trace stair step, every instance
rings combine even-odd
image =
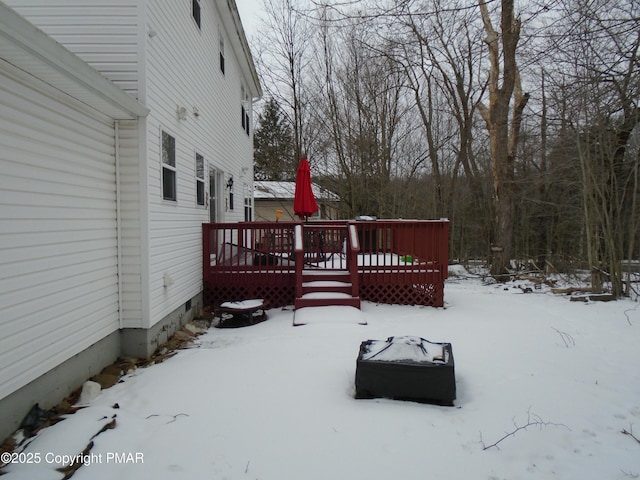
[[[307,294],[315,292],[332,292],[348,294],[350,295],[352,292],[352,283],[333,281],[313,281],[311,282],[304,282],[302,285],[302,293]]]
[[[308,296],[311,294],[308,294],[295,300],[295,310],[306,307],[329,306],[351,306],[360,309],[360,298],[347,295],[339,297],[327,297],[326,295],[318,296]]]
[[[360,309],[360,297],[352,297],[352,285],[350,272],[343,270],[317,269],[306,269],[302,271],[302,296],[295,299],[295,309],[307,307],[328,306],[350,306]]]
[[[299,298],[325,298],[329,299],[346,298],[351,298],[351,295],[347,293],[335,292],[336,291],[323,292],[316,291],[304,294]]]
[[[336,281],[328,280],[318,280],[316,281],[307,281],[302,283],[302,287],[340,287],[351,286],[351,282]]]
[[[331,270],[323,271],[303,271],[302,279],[303,283],[320,281],[324,281],[343,282],[350,283],[351,276],[349,272],[341,271],[333,271]]]

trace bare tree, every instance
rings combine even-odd
[[[406,71],[408,88],[413,92],[419,117],[423,125],[432,180],[432,189],[437,207],[432,211],[438,216],[446,216],[457,221],[451,225],[452,237],[463,239],[459,233],[467,228],[475,232],[485,230],[491,223],[491,208],[482,207],[486,202],[483,172],[474,150],[474,119],[477,103],[483,94],[484,84],[478,77],[481,59],[481,40],[473,10],[459,0],[422,4],[420,9],[416,9],[412,1],[399,2],[397,15],[408,31],[407,35],[399,39],[398,60]],[[470,242],[462,241],[452,244],[453,249]],[[485,235],[475,236],[484,239]]]
[[[490,64],[488,83],[489,97],[489,104],[478,103],[478,110],[485,121],[489,136],[492,162],[495,221],[493,226],[494,236],[493,254],[491,272],[495,276],[501,276],[507,272],[510,263],[513,245],[515,214],[514,167],[523,111],[530,96],[523,91],[520,74],[516,60],[516,53],[520,34],[521,20],[514,15],[514,0],[501,0],[500,25],[500,35],[494,28],[489,10],[484,0],[478,1],[486,35],[485,41],[487,45]]]
[[[262,18],[264,35],[260,38],[258,68],[263,79],[267,79],[266,90],[282,107],[292,125],[293,133],[294,155],[298,160],[306,154],[307,146],[305,140],[305,118],[308,108],[304,84],[304,75],[308,65],[309,33],[308,24],[305,16],[301,14],[302,6],[300,0],[263,0],[266,17]]]
[[[412,167],[404,163],[409,149],[403,146],[409,141],[413,127],[407,122],[406,117],[411,108],[404,95],[404,77],[389,54],[391,47],[375,34],[370,24],[366,25],[358,21],[349,22],[343,21],[338,28],[326,18],[322,23],[322,48],[318,52],[324,74],[324,83],[321,89],[325,99],[322,117],[333,142],[328,155],[334,158],[338,181],[336,187],[347,207],[345,215],[350,216],[362,214],[386,217],[398,215],[397,189],[395,185]],[[405,165],[407,169],[400,169],[398,165]]]
[[[625,293],[621,260],[637,256],[638,220],[638,153],[633,147],[634,131],[637,137],[640,121],[639,99],[640,95],[640,36],[637,0],[616,1],[608,0],[589,1],[576,0],[561,4],[565,20],[561,25],[564,49],[556,48],[555,64],[561,67],[564,75],[570,75],[570,86],[564,88],[571,101],[571,107],[567,113],[566,129],[573,133],[574,148],[582,176],[582,193],[585,231],[588,261],[591,269],[593,286],[600,287],[605,282],[609,284],[616,297]]]

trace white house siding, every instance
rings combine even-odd
[[[123,328],[142,328],[144,315],[142,299],[143,295],[143,261],[142,232],[146,227],[140,199],[142,186],[141,177],[147,171],[141,171],[139,159],[140,151],[138,147],[139,137],[138,133],[139,123],[144,123],[144,118],[137,121],[122,121],[118,122],[119,166],[120,212],[121,267],[122,296],[121,301],[121,324]]]
[[[20,71],[5,65],[0,71],[0,138],[0,246],[0,303],[2,310],[0,317],[0,399],[40,376],[118,329],[116,200],[115,189],[114,133],[113,122],[90,111],[81,104],[41,85],[40,91],[27,87],[25,81],[33,81]]]
[[[242,189],[242,168],[248,168],[246,175],[250,178],[252,169],[252,133],[249,137],[241,127],[241,79],[238,61],[235,57],[229,33],[225,31],[225,75],[219,69],[219,33],[222,23],[213,1],[202,1],[201,30],[191,16],[191,2],[177,2],[170,0],[159,0],[147,5],[147,27],[156,34],[147,40],[146,63],[147,80],[146,89],[147,105],[153,113],[148,120],[148,179],[150,239],[150,304],[152,325],[202,291],[202,254],[201,223],[209,220],[208,208],[196,205],[195,152],[204,156],[205,163],[224,173],[224,184],[231,175],[234,179],[234,210],[225,209],[224,221],[244,220]],[[177,202],[162,200],[160,138],[162,129],[176,138]],[[188,114],[186,120],[178,120],[176,113],[177,107],[186,107]],[[170,275],[173,285],[164,287],[164,275]],[[193,115],[194,106],[200,115]],[[228,199],[228,190],[224,189],[224,194]]]
[[[9,6],[97,70],[123,90],[138,98],[139,35],[141,34],[139,16],[142,0],[94,0],[90,2],[86,0],[2,0]]]
[[[237,39],[238,33],[231,17],[228,0],[202,0],[201,30],[197,27],[191,13],[191,0],[8,0],[7,4],[99,71],[118,86],[144,103],[151,111],[147,119],[140,123],[146,130],[137,134],[141,142],[136,158],[133,127],[120,126],[121,156],[120,160],[122,240],[122,326],[126,328],[150,328],[202,291],[201,223],[209,220],[209,208],[196,205],[195,152],[202,154],[206,163],[205,190],[208,191],[208,170],[210,166],[223,173],[223,183],[234,176],[234,210],[225,209],[221,221],[244,221],[243,184],[251,184],[253,175],[252,124],[249,136],[241,127],[241,89],[243,85],[249,94],[248,113],[251,120],[251,99],[259,94],[253,78],[242,78],[247,61]],[[161,180],[160,135],[162,128],[175,137],[177,154],[177,202],[162,201]],[[219,34],[222,29],[225,43],[225,75],[219,69]],[[180,105],[188,110],[188,120],[177,120],[176,109]],[[164,275],[170,276],[174,284],[164,287]],[[193,116],[193,106],[199,110],[199,117]],[[228,200],[228,189],[222,192]]]

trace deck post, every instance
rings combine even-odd
[[[299,224],[295,226],[294,233],[294,243],[295,265],[296,289],[296,298],[301,297],[303,292],[302,285],[302,279],[303,275],[302,273],[304,262],[304,239],[303,226]]]
[[[357,231],[355,224],[349,223],[348,228],[348,256],[347,261],[350,274],[352,289],[352,297],[359,297],[359,283],[358,260],[358,256],[360,252],[360,246]]]

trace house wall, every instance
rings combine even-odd
[[[275,210],[280,209],[284,211],[280,221],[298,221],[301,219],[294,215],[293,199],[255,199],[255,221],[275,221]],[[337,209],[334,204],[336,202],[327,203],[317,200],[319,211],[309,219],[313,220],[330,220],[337,219]]]
[[[228,189],[223,187],[223,221],[244,221],[242,181],[252,177],[252,130],[248,136],[241,124],[241,85],[249,82],[243,79],[238,59],[230,35],[235,34],[224,29],[221,12],[213,1],[202,1],[200,29],[192,17],[191,2],[176,2],[172,0],[157,0],[147,5],[147,28],[155,34],[146,40],[146,64],[147,80],[145,94],[147,105],[151,110],[146,129],[147,140],[149,226],[149,299],[150,317],[146,329],[182,308],[186,301],[202,291],[202,245],[201,224],[209,220],[209,207],[196,205],[195,153],[203,155],[207,165],[219,171],[224,185],[231,176],[234,180],[234,209],[230,210]],[[161,134],[163,130],[176,138],[177,201],[167,201],[162,198]],[[219,35],[225,38],[225,73],[221,73],[219,61]],[[187,110],[186,120],[179,119],[176,112],[179,106]],[[171,277],[172,284],[165,287],[165,276]],[[206,179],[208,192],[208,173]]]
[[[225,1],[202,0],[202,29],[196,27],[191,15],[191,2],[120,0],[100,3],[86,0],[9,0],[16,10],[151,109],[149,117],[117,121],[99,112],[102,96],[91,106],[0,60],[0,168],[0,304],[2,308],[0,350],[0,432],[7,432],[37,400],[46,409],[123,352],[147,356],[202,305],[201,223],[209,218],[208,206],[196,205],[195,153],[203,154],[208,167],[218,170],[222,184],[234,177],[235,208],[222,204],[223,221],[244,220],[243,195],[252,181],[252,131],[245,132],[240,120],[242,86],[254,97],[246,71],[246,58],[229,35],[238,35]],[[163,129],[177,138],[177,202],[162,201],[160,135]],[[225,73],[219,71],[219,34],[225,37]],[[178,120],[175,107],[185,105],[190,113],[186,120]],[[123,119],[147,114],[144,107],[126,112]],[[54,73],[87,66],[72,62]],[[82,76],[100,84],[101,77]],[[245,106],[250,119],[252,114],[250,101]],[[229,189],[224,189],[224,199],[229,202]]]
[[[139,63],[139,17],[145,3],[141,0],[4,0],[2,1],[97,70],[127,93],[138,99]]]
[[[293,199],[257,199],[254,201],[255,207],[255,221],[275,221],[275,212],[278,208],[283,211],[283,213],[279,220],[284,221],[299,221],[300,219],[294,215],[293,203]]]
[[[122,324],[124,328],[147,329],[177,314],[202,291],[201,260],[201,223],[209,220],[209,207],[196,205],[195,152],[205,156],[205,191],[209,190],[209,166],[219,172],[221,186],[233,177],[234,209],[229,208],[229,189],[222,188],[221,221],[244,221],[244,185],[253,182],[253,124],[248,136],[241,124],[241,90],[243,85],[249,100],[245,107],[251,120],[251,99],[258,94],[251,78],[246,78],[246,59],[227,0],[201,0],[201,28],[197,26],[192,16],[192,2],[169,0],[8,0],[7,4],[88,63],[121,88],[137,98],[152,112],[136,126],[124,124],[120,125],[121,157],[121,174],[122,256],[124,268],[122,279]],[[176,140],[177,202],[162,200],[160,139],[162,129],[173,136]],[[224,39],[225,73],[220,72],[219,59],[220,34]],[[188,113],[187,120],[177,120],[177,107],[185,107]],[[165,286],[166,276],[171,278],[172,285]],[[193,115],[195,106],[200,116]]]
[[[120,121],[118,125],[120,214],[121,274],[121,327],[126,328],[139,328],[144,317],[143,298],[144,293],[143,274],[146,264],[144,257],[145,249],[142,242],[143,234],[147,226],[145,212],[140,199],[143,195],[144,177],[145,172],[142,168],[139,161],[140,153],[139,143],[140,135],[140,129],[144,128],[145,119],[142,118],[136,121]]]
[[[5,3],[94,68],[124,91],[144,102],[145,73],[144,68],[144,46],[147,33],[144,28],[145,2],[141,0],[7,0]],[[121,279],[122,305],[122,328],[139,328],[149,323],[149,315],[145,308],[148,303],[148,274],[145,245],[147,224],[145,187],[146,183],[145,141],[146,133],[141,127],[145,119],[121,122],[118,129],[120,160],[119,176],[121,220],[121,257],[123,268]]]
[[[119,329],[118,306],[115,140],[114,121],[0,60],[0,184],[0,332],[0,401],[55,367],[108,338],[113,339]],[[115,358],[117,350],[106,346],[101,352],[93,355],[95,363],[104,365]]]

